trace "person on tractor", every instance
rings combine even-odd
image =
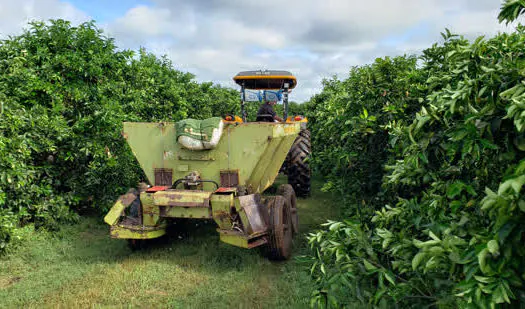
[[[273,122],[277,121],[282,122],[284,118],[278,117],[275,111],[274,112],[273,106],[276,105],[277,101],[273,100],[272,101],[268,101],[262,104],[259,109],[257,115],[256,121],[267,122]]]

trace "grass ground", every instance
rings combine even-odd
[[[270,262],[257,250],[247,250],[220,243],[212,222],[192,221],[186,222],[179,230],[144,250],[132,252],[124,241],[109,238],[107,226],[99,218],[83,218],[79,225],[67,226],[57,233],[34,232],[30,227],[25,229],[22,236],[27,240],[0,259],[0,308],[38,307],[69,308],[76,307],[135,307],[206,308],[304,308],[308,306],[312,286],[307,269],[294,259],[286,262]],[[330,195],[314,189],[311,199],[299,199],[301,234],[295,241],[295,257],[306,252],[306,242],[304,234],[316,228],[327,219],[339,217],[336,201]],[[317,182],[312,187],[319,188],[321,183]]]

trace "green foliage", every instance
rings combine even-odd
[[[315,168],[327,177],[326,190],[339,190],[345,198],[349,221],[329,222],[326,229],[310,235],[312,273],[318,285],[318,291],[312,298],[313,304],[324,307],[349,307],[362,306],[389,307],[394,303],[401,307],[488,308],[507,303],[515,306],[525,300],[525,246],[525,199],[522,188],[525,183],[525,63],[522,56],[525,45],[525,27],[519,26],[513,34],[502,34],[487,40],[479,38],[472,43],[447,31],[443,35],[445,42],[425,50],[419,60],[409,57],[378,59],[373,65],[351,69],[348,79],[325,81],[323,92],[307,103],[313,139]]]
[[[108,38],[91,22],[74,27],[68,21],[54,20],[48,23],[34,22],[21,35],[0,41],[0,251],[6,246],[12,231],[19,223],[35,222],[37,227],[56,228],[62,223],[77,220],[76,211],[104,211],[117,196],[136,184],[144,176],[120,133],[123,121],[176,121],[186,117],[201,118],[238,110],[238,92],[208,83],[200,84],[194,81],[192,75],[175,70],[167,57],[159,58],[142,50],[137,53],[126,50],[119,52],[112,39]]]
[[[505,21],[507,25],[508,24],[514,21],[525,12],[525,1],[523,0],[505,0],[503,4],[502,5],[501,10],[498,16],[498,19],[500,23]]]
[[[378,59],[372,65],[351,68],[348,78],[342,81],[335,79],[325,80],[323,92],[313,97],[306,105],[306,115],[310,118],[309,127],[313,131],[314,163],[319,172],[328,178],[326,189],[337,188],[344,197],[347,204],[367,204],[373,201],[368,198],[376,195],[380,189],[383,172],[383,165],[387,162],[389,149],[389,131],[393,131],[407,123],[411,122],[420,105],[418,98],[421,92],[420,88],[425,78],[421,71],[417,69],[417,58],[406,56],[402,57]]]

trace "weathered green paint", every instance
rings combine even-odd
[[[124,214],[124,210],[136,200],[137,196],[133,193],[130,192],[119,197],[119,198],[114,205],[107,214],[104,219],[105,222],[110,225],[114,225],[119,221],[120,217]]]
[[[162,191],[156,192],[153,196],[153,201],[156,206],[169,206],[192,207],[203,207],[207,208],[210,204],[210,197],[212,193],[208,191],[186,190],[170,190],[168,191]]]
[[[131,239],[148,239],[157,238],[163,236],[166,232],[166,225],[163,224],[159,226],[153,227],[146,227],[127,225],[115,225],[110,227],[110,234],[112,238]]]
[[[140,196],[142,206],[143,218],[143,226],[156,226],[160,219],[160,210],[158,206],[154,205],[153,198],[153,193],[142,192]]]
[[[173,218],[185,218],[208,219],[212,218],[211,212],[209,207],[204,208],[202,207],[182,207],[178,206],[172,207],[161,207],[161,213],[162,217]]]
[[[217,229],[219,233],[221,241],[232,245],[244,248],[254,248],[267,243],[266,239],[267,235],[266,233],[258,233],[248,236],[244,235],[240,232],[231,230]]]
[[[287,155],[289,150],[296,138],[296,135],[285,135],[278,138],[274,141],[268,144],[267,148],[263,156],[260,157],[248,181],[248,188],[251,193],[260,193],[272,185],[278,174],[279,170]],[[280,162],[277,164],[274,162]]]
[[[247,188],[249,193],[262,192],[272,184],[289,150],[300,130],[300,123],[259,123],[226,124],[220,141],[216,148],[212,150],[195,151],[187,150],[177,143],[174,123],[124,123],[124,130],[123,134],[151,184],[154,184],[154,168],[169,168],[173,170],[172,182],[187,175],[189,171],[198,171],[203,179],[213,180],[220,184],[220,170],[239,170],[239,183]],[[207,183],[203,185],[206,191],[214,191],[214,185]]]
[[[219,231],[220,235],[220,241],[224,242],[225,243],[239,247],[246,248],[248,248],[248,240],[246,237],[239,235],[221,233],[221,231]]]
[[[177,179],[183,178],[193,171],[197,171],[202,179],[215,181],[220,184],[220,171],[238,171],[240,187],[245,187],[249,194],[261,193],[273,183],[284,160],[300,129],[299,123],[226,123],[220,142],[214,150],[193,151],[188,150],[177,144],[174,123],[124,123],[124,135],[151,184],[155,185],[154,172],[155,168],[166,168],[172,170],[172,183]],[[165,233],[165,222],[163,218],[213,218],[218,225],[221,241],[244,248],[256,247],[266,242],[266,224],[261,222],[260,211],[253,201],[244,200],[240,203],[235,191],[214,195],[215,185],[205,182],[203,186],[204,191],[175,189],[152,193],[142,192],[140,196],[143,217],[141,226],[125,226],[117,223],[129,201],[119,200],[106,216],[105,221],[111,225],[111,235],[116,238],[143,239],[159,237]],[[231,215],[232,207],[237,212],[245,231],[234,229]]]
[[[238,197],[235,201],[234,206],[236,210],[239,214],[239,217],[244,227],[249,227],[249,221],[246,214],[243,210],[239,200]]]
[[[221,195],[217,194],[212,195],[210,202],[211,203],[213,219],[216,222],[220,229],[232,229],[232,222],[230,216],[230,210],[234,205],[234,194],[223,194]]]
[[[115,225],[118,221],[119,220],[121,215],[126,207],[119,199],[112,207],[109,212],[108,212],[104,218],[105,223],[109,225]]]

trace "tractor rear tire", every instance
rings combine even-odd
[[[291,148],[288,154],[286,162],[287,168],[288,182],[293,188],[297,196],[305,197],[310,195],[311,185],[311,172],[308,161],[311,152],[310,131],[306,129],[302,129]]]
[[[293,233],[290,202],[281,196],[276,196],[274,197],[269,197],[267,200],[269,215],[269,232],[268,253],[268,257],[272,260],[286,260],[290,258],[292,250],[292,241]]]
[[[290,205],[290,210],[293,230],[293,234],[296,235],[299,231],[299,221],[297,207],[297,201],[295,192],[293,188],[290,184],[283,184],[281,185],[280,185],[277,191],[277,195],[283,196],[285,199],[289,201]]]

